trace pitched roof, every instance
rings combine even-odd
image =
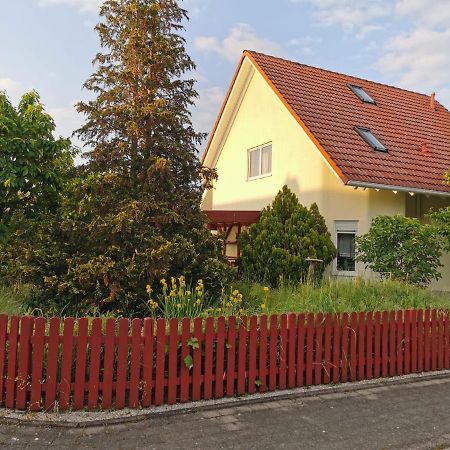
[[[443,173],[450,168],[450,112],[436,101],[434,111],[430,105],[430,96],[326,70],[320,69],[251,51],[246,51],[243,56],[248,56],[313,140],[343,181],[348,184],[362,183],[450,193],[450,186],[443,184]],[[354,127],[367,127],[387,147],[388,153],[377,152],[365,142],[356,131]],[[375,100],[376,104],[363,103],[347,85],[354,84],[361,87]],[[426,143],[425,153],[421,150]]]

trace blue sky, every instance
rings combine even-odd
[[[428,94],[436,90],[438,100],[450,108],[450,3],[446,0],[183,0],[182,5],[191,13],[185,34],[189,53],[197,64],[198,90],[201,96],[193,113],[194,122],[199,131],[210,131],[241,53],[247,48],[281,56],[308,64],[396,85]],[[3,4],[0,22],[0,90],[5,90],[15,103],[22,92],[36,88],[56,122],[58,133],[66,137],[83,122],[83,118],[76,113],[72,105],[90,95],[82,89],[83,83],[92,71],[91,61],[98,48],[98,39],[93,27],[97,21],[97,11],[100,0],[0,0]]]

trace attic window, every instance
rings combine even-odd
[[[361,87],[356,85],[350,84],[348,84],[348,86],[352,91],[362,102],[372,104],[376,104],[376,103],[365,90]]]
[[[388,149],[377,139],[371,131],[370,129],[361,127],[355,127],[355,129],[358,133],[374,150],[382,152],[388,153]]]

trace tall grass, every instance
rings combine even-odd
[[[26,285],[18,287],[12,287],[0,285],[0,313],[10,315],[18,315],[26,313],[24,308],[25,300],[31,296],[34,290],[29,286]]]
[[[265,306],[265,313],[306,312],[337,312],[395,310],[415,308],[450,308],[450,297],[440,296],[430,291],[392,281],[366,281],[358,279],[354,281],[324,281],[319,287],[311,284],[287,285],[270,291]],[[239,288],[244,296],[246,309],[256,312],[260,309],[263,296],[263,285],[256,285],[240,284]]]

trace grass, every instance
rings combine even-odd
[[[14,287],[9,287],[0,285],[0,313],[10,315],[18,315],[26,313],[23,306],[25,300],[30,296],[32,292],[32,288],[28,286]]]
[[[441,296],[430,291],[392,281],[366,281],[358,279],[354,281],[327,281],[316,287],[310,284],[302,284],[295,286],[284,286],[268,292],[265,310],[266,313],[306,312],[347,312],[395,310],[418,308],[450,308],[450,297]],[[238,288],[243,294],[245,302],[245,309],[253,313],[261,313],[261,305],[264,300],[263,285],[249,285],[242,283]]]

